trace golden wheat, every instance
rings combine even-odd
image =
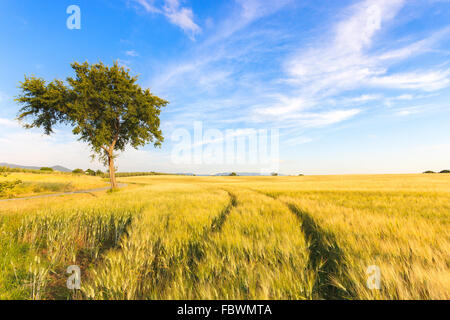
[[[0,277],[0,299],[7,299],[272,299],[448,299],[450,284],[450,234],[450,175],[377,175],[365,176],[265,177],[201,177],[155,176],[120,178],[129,186],[117,193],[98,192],[90,195],[70,195],[61,197],[0,203],[0,266],[4,271]],[[74,293],[65,288],[66,269],[71,263],[82,267],[82,291]],[[367,267],[377,265],[381,271],[381,290],[367,288]],[[79,180],[80,186],[88,180]]]

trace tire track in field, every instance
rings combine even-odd
[[[226,190],[225,191],[229,194],[230,200],[228,204],[217,217],[214,218],[210,226],[205,230],[203,234],[195,243],[197,245],[203,247],[205,242],[208,242],[210,237],[214,234],[221,231],[222,227],[231,211],[237,205],[237,201],[236,196],[232,193]],[[197,250],[193,250],[190,256],[194,261],[197,256],[197,263],[203,260],[204,254],[194,254],[196,253],[203,252],[204,248]],[[196,248],[191,248],[194,249]]]
[[[190,279],[193,291],[195,293],[199,278],[198,277],[198,266],[205,259],[208,246],[208,242],[210,242],[210,237],[214,234],[220,232],[228,216],[237,203],[236,196],[232,193],[224,189],[228,194],[230,199],[228,203],[217,216],[214,217],[209,226],[207,225],[199,236],[193,238],[182,246],[186,249],[182,250],[184,257],[182,257],[180,261],[185,261],[186,266],[179,262],[172,270],[167,269],[164,257],[165,255],[165,248],[159,240],[154,243],[152,251],[156,254],[151,264],[151,268],[154,276],[158,278],[160,294],[162,297],[172,284],[177,275],[173,272],[177,267],[181,267],[187,279]],[[167,217],[166,229],[169,225],[169,217]]]
[[[201,237],[192,242],[189,243],[188,256],[188,267],[190,276],[194,290],[195,291],[197,284],[199,279],[197,275],[198,265],[202,262],[206,255],[207,246],[206,244],[210,241],[210,237],[214,234],[220,232],[228,216],[233,208],[237,206],[237,199],[235,195],[228,190],[224,190],[229,194],[230,200],[228,204],[216,218],[214,218],[209,228],[206,229]]]
[[[86,282],[90,277],[89,270],[95,266],[99,266],[103,263],[106,253],[111,250],[121,250],[122,240],[129,235],[131,226],[135,219],[138,219],[144,209],[142,207],[141,212],[134,215],[130,215],[121,228],[117,230],[114,238],[107,241],[101,241],[98,252],[94,258],[87,252],[85,248],[81,249],[77,254],[73,264],[79,266],[82,274]],[[45,293],[50,300],[65,300],[69,299],[76,300],[84,299],[84,293],[81,291],[77,291],[68,289],[66,283],[67,277],[66,266],[58,266],[53,272],[45,289]]]
[[[227,192],[230,198],[227,203],[220,210],[204,227],[200,234],[193,236],[179,247],[177,253],[173,256],[173,260],[167,259],[167,254],[165,246],[161,238],[156,239],[149,248],[153,255],[152,259],[145,265],[146,273],[141,281],[151,282],[153,287],[157,289],[157,296],[160,297],[166,296],[166,293],[170,291],[177,277],[177,272],[180,271],[184,274],[185,279],[189,279],[193,290],[195,290],[196,285],[198,265],[204,259],[208,246],[207,244],[212,234],[220,231],[228,216],[232,209],[236,204],[236,198],[232,193]],[[171,214],[164,216],[165,231],[169,229],[170,224]],[[137,289],[138,299],[145,299],[147,296],[141,296],[142,292],[141,288]],[[122,251],[122,246],[116,249]],[[148,276],[152,278],[145,279]]]
[[[310,244],[309,246],[310,268],[317,273],[318,278],[316,282],[316,288],[321,298],[327,299],[341,299],[350,298],[354,295],[343,286],[342,282],[348,283],[347,278],[347,268],[344,255],[342,251],[337,244],[334,235],[327,232],[320,227],[311,216],[310,214],[300,209],[294,204],[285,202],[291,212],[297,216],[302,221],[302,230],[307,240]]]
[[[292,203],[281,200],[275,195],[256,190],[250,189],[252,191],[262,194],[285,204],[290,211],[297,217],[300,223],[302,231],[306,239],[309,244],[308,248],[309,254],[309,269],[317,274],[317,280],[315,284],[315,290],[318,294],[320,298],[327,299],[344,299],[353,297],[355,295],[351,292],[351,288],[345,288],[342,283],[349,283],[347,273],[347,266],[344,254],[337,244],[334,235],[327,232],[318,225],[310,214],[302,210]]]
[[[219,232],[224,224],[226,219],[231,211],[237,204],[237,200],[235,195],[230,192],[226,190],[225,190],[228,194],[230,198],[230,201],[226,208],[224,209],[218,217],[214,219],[212,223],[208,234],[207,232],[204,236],[208,237],[210,232],[211,233]]]

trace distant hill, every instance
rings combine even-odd
[[[263,174],[252,172],[236,172],[236,175],[239,176],[270,176],[270,174]],[[232,173],[230,172],[226,172],[224,173],[219,173],[213,175],[215,176],[228,176]],[[285,176],[282,174],[277,174],[280,176]]]
[[[72,170],[62,166],[57,165],[50,168],[54,169],[52,170],[63,172],[72,172]]]
[[[27,166],[14,164],[6,163],[0,163],[0,166],[4,166],[12,168],[16,168],[34,170],[38,170],[42,167],[32,166]],[[63,172],[72,172],[72,170],[62,166],[57,165],[50,168],[54,169],[52,170]]]

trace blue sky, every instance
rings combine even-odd
[[[450,0],[368,0],[364,1],[334,0],[282,0],[274,1],[252,0],[209,1],[169,0],[64,1],[2,0],[0,6],[0,139],[1,144],[0,161],[30,165],[62,165],[72,168],[101,168],[100,164],[89,160],[89,148],[76,140],[69,128],[59,127],[54,135],[47,137],[38,130],[24,130],[14,120],[19,107],[13,101],[23,76],[32,74],[50,80],[72,75],[70,63],[74,61],[104,62],[110,64],[116,60],[140,76],[140,84],[171,103],[162,113],[162,127],[166,140],[161,150],[148,146],[139,150],[127,150],[118,160],[119,170],[211,173],[226,171],[259,171],[253,164],[174,164],[171,157],[175,142],[171,138],[175,129],[193,130],[195,121],[201,121],[205,129],[232,130],[279,129],[279,171],[283,173],[329,174],[334,173],[400,173],[450,169]],[[73,3],[81,8],[81,30],[68,30],[66,8]]]

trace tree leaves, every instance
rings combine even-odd
[[[82,64],[76,63],[71,64],[76,76],[67,78],[67,86],[62,80],[55,80],[47,84],[44,79],[33,77],[26,77],[20,85],[21,93],[16,99],[22,106],[18,115],[19,120],[31,119],[32,121],[23,125],[27,128],[39,127],[44,129],[45,134],[52,134],[54,125],[61,123],[72,125],[74,135],[79,136],[79,140],[86,142],[91,146],[93,152],[101,157],[114,157],[114,151],[124,151],[127,145],[137,148],[151,142],[155,147],[160,145],[164,141],[160,127],[160,118],[161,108],[166,106],[168,102],[152,94],[149,89],[143,90],[137,83],[137,77],[130,76],[129,71],[119,66],[116,61],[113,66],[109,67],[101,63],[91,65],[86,62]]]

